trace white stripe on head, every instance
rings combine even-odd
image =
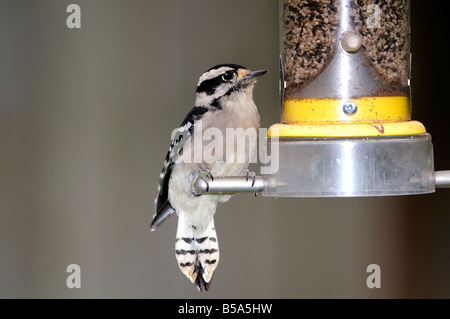
[[[206,72],[201,76],[197,85],[198,87],[203,81],[207,80],[212,79],[226,72],[226,71],[233,70],[233,68],[229,67],[219,67],[221,68],[211,70],[207,72]]]

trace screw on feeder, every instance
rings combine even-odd
[[[360,48],[362,43],[361,39],[357,34],[351,33],[347,33],[342,36],[341,43],[342,48],[346,51],[350,53],[357,52]]]
[[[357,109],[357,106],[355,102],[351,101],[346,101],[343,105],[343,109],[344,113],[348,115],[352,115],[356,113]]]

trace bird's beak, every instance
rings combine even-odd
[[[252,71],[243,79],[245,80],[249,80],[256,79],[261,76],[267,73],[269,71],[267,70],[260,70],[256,71]]]
[[[239,82],[239,85],[242,87],[247,87],[247,86],[255,83],[256,81],[256,79],[265,74],[269,71],[267,70],[260,70],[256,71],[251,71],[244,76]]]

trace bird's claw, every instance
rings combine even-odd
[[[202,193],[197,192],[195,186],[196,182],[200,177],[206,184],[206,191],[204,192],[208,192],[209,190],[209,180],[214,181],[214,178],[210,171],[207,169],[202,170],[196,171],[194,177],[193,176],[192,186],[191,190],[193,195],[196,197],[198,197],[202,195]]]
[[[246,181],[248,182],[250,176],[252,179],[252,183],[251,187],[253,187],[255,183],[256,179],[256,173],[254,172],[250,172],[247,168],[246,175]]]

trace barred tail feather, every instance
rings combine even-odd
[[[192,225],[186,225],[184,218],[180,215],[177,232],[175,247],[176,258],[180,269],[197,287],[201,291],[203,289],[208,290],[215,270],[219,261],[219,251],[218,242],[213,219],[204,227]]]

